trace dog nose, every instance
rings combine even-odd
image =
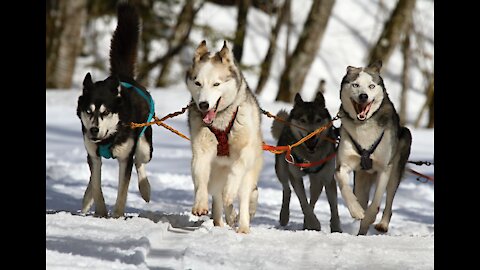
[[[199,109],[202,111],[206,111],[209,107],[209,106],[208,102],[200,102],[199,105]]]
[[[97,135],[99,131],[99,128],[95,127],[91,127],[93,128],[90,128],[90,131],[92,135]]]
[[[368,95],[364,93],[363,93],[359,95],[359,100],[361,103],[365,103],[368,99]]]

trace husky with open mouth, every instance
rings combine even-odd
[[[233,207],[234,200],[239,199],[238,227],[237,232],[246,233],[250,231],[250,220],[255,215],[258,196],[257,183],[263,163],[262,143],[263,141],[260,126],[260,111],[257,101],[248,86],[226,42],[220,51],[213,53],[209,52],[205,41],[202,41],[195,51],[192,65],[186,74],[186,85],[190,92],[195,105],[190,108],[188,116],[192,150],[192,174],[194,186],[194,202],[191,213],[198,216],[208,214],[209,209],[208,204],[209,194],[212,194],[212,216],[215,226],[223,226],[222,214],[224,209],[226,223],[233,228],[237,219],[237,214]]]
[[[392,213],[392,203],[404,171],[410,152],[412,138],[409,129],[400,125],[398,114],[389,98],[380,73],[382,63],[378,61],[367,67],[347,67],[347,73],[342,79],[340,92],[341,106],[339,112],[341,118],[340,141],[338,150],[335,176],[346,204],[352,217],[361,220],[359,235],[365,235],[368,231],[370,225],[375,222],[383,195],[386,190],[386,203],[381,221],[375,227],[378,231],[387,232]],[[374,184],[376,188],[373,199],[368,206],[370,189]],[[350,174],[353,170],[354,174],[354,187],[353,192],[349,184]]]

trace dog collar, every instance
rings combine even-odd
[[[238,106],[237,108],[233,114],[231,119],[226,129],[225,130],[221,130],[217,129],[210,125],[206,127],[210,128],[209,129],[215,136],[217,140],[217,156],[229,156],[229,152],[228,135],[231,129],[232,128],[237,115],[238,110]]]
[[[360,163],[362,170],[368,170],[372,168],[372,160],[370,157],[371,155],[375,150],[379,144],[383,137],[385,131],[384,129],[378,139],[372,144],[368,150],[363,148],[353,139],[351,135],[347,132],[348,135],[352,141],[357,151],[361,158]]]
[[[325,166],[326,162],[321,162],[321,164],[317,166],[307,167],[303,167],[309,164],[311,164],[313,163],[300,157],[296,155],[292,152],[291,154],[294,160],[294,164],[297,164],[298,167],[300,167],[300,170],[307,174],[311,174],[319,172],[324,166]],[[306,164],[303,166],[298,166],[298,164]]]

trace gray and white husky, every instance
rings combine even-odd
[[[332,126],[292,149],[291,154],[295,163],[303,163],[320,162],[314,166],[303,168],[287,162],[285,154],[278,154],[275,158],[275,169],[277,176],[283,187],[283,197],[280,215],[280,225],[285,226],[289,220],[289,207],[291,192],[289,182],[291,183],[298,198],[304,215],[304,229],[321,230],[321,225],[314,213],[314,208],[324,186],[330,207],[331,216],[330,225],[331,232],[341,232],[337,203],[337,187],[334,179],[335,163],[335,134]],[[295,96],[293,109],[288,113],[284,110],[278,111],[277,116],[287,120],[294,125],[287,125],[275,120],[272,125],[272,136],[278,140],[277,146],[293,144],[317,129],[328,124],[332,119],[330,114],[326,108],[323,94],[318,92],[313,102],[304,102],[299,93]],[[309,175],[310,183],[310,201],[308,204],[303,181],[305,175]],[[329,136],[330,140],[324,139]],[[303,130],[296,126],[304,128]]]
[[[356,67],[348,66],[346,75],[342,79],[340,92],[341,104],[339,112],[342,122],[340,132],[341,139],[338,150],[335,176],[346,204],[352,217],[361,220],[359,235],[366,235],[370,225],[375,221],[383,195],[386,190],[386,203],[382,219],[375,227],[378,231],[387,232],[392,213],[392,203],[401,179],[410,153],[411,141],[411,134],[408,128],[400,126],[398,114],[389,98],[380,73],[382,63],[378,61],[367,67]],[[374,183],[376,188],[373,199],[368,207],[370,189]],[[354,171],[354,187],[353,192],[349,184],[349,174]]]
[[[255,213],[258,197],[257,184],[263,161],[262,144],[263,140],[260,128],[260,110],[257,102],[233,57],[232,53],[225,41],[221,50],[215,53],[210,53],[207,48],[206,41],[202,41],[195,51],[192,65],[186,73],[186,85],[190,92],[195,105],[189,109],[188,120],[191,137],[192,157],[192,174],[194,186],[194,202],[191,213],[198,216],[208,214],[208,194],[212,194],[212,216],[215,226],[223,226],[222,215],[224,208],[226,222],[233,228],[238,217],[233,207],[234,200],[239,198],[239,225],[237,232],[246,233],[250,231],[249,224]]]

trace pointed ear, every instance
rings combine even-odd
[[[119,94],[119,90],[120,86],[119,81],[116,77],[112,76],[109,76],[106,80],[107,86],[114,95],[118,95]]]
[[[380,72],[382,65],[382,61],[380,60],[375,60],[377,61],[372,62],[367,68],[377,73],[381,73]]]
[[[208,49],[206,45],[206,41],[204,39],[199,45],[196,50],[194,56],[194,61],[198,62],[202,56],[208,53]]]
[[[87,73],[83,81],[83,93],[85,93],[93,87],[93,82],[91,76],[91,74],[89,73]]]
[[[314,102],[318,105],[322,107],[323,109],[325,106],[325,100],[323,94],[321,92],[317,92]]]
[[[227,42],[225,39],[224,42],[222,49],[218,52],[218,54],[222,62],[226,63],[231,62],[232,58],[232,55],[230,49],[228,47]]]
[[[346,68],[347,73],[359,73],[361,70],[361,68],[359,68],[351,66],[347,66],[347,70]]]
[[[303,102],[303,100],[299,93],[297,92],[294,98],[295,105],[296,104],[302,104]]]

